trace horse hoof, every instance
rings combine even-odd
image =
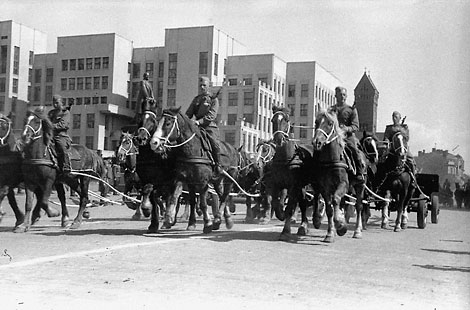
[[[383,229],[390,229],[390,225],[387,223],[382,222],[381,227]]]
[[[347,230],[347,226],[345,225],[340,226],[342,227],[337,228],[337,232],[338,236],[342,236],[346,234]]]
[[[226,227],[229,230],[233,228],[234,224],[233,220],[231,218],[227,218],[225,219]]]
[[[402,230],[407,229],[408,225],[408,223],[401,223],[401,229],[404,229]]]
[[[23,224],[16,226],[13,230],[14,233],[24,233],[28,231],[29,229],[29,227]]]
[[[47,216],[50,218],[60,216],[60,212],[57,210],[52,208],[48,208],[46,211]]]
[[[146,233],[149,234],[155,234],[159,232],[158,227],[159,226],[156,226],[150,225],[148,228]]]
[[[323,241],[325,243],[332,243],[334,242],[334,238],[331,236],[327,235],[327,237],[326,235]]]
[[[296,243],[298,241],[298,237],[293,235],[289,233],[286,233],[282,232],[279,239],[281,241],[288,242],[292,242]]]
[[[74,222],[69,226],[69,230],[70,229],[74,230],[79,228],[81,225],[82,224],[78,222]]]
[[[213,229],[213,225],[212,224],[210,225],[205,225],[203,229],[203,233],[207,234],[211,233]]]
[[[244,223],[249,224],[255,224],[255,222],[254,218],[250,218],[246,217],[244,220]]]
[[[186,229],[188,231],[195,231],[196,229],[196,225],[192,224],[190,225],[188,225]]]
[[[394,231],[395,232],[401,232],[402,230],[400,226],[395,226]]]
[[[162,229],[171,229],[172,226],[170,222],[166,222],[166,220],[162,225]]]
[[[306,236],[307,232],[307,229],[303,226],[299,226],[297,233],[297,235],[302,236]]]
[[[140,220],[141,218],[141,214],[134,214],[131,219],[134,220]]]
[[[90,212],[88,211],[84,211],[82,215],[84,217],[82,218],[89,219],[90,217]]]
[[[358,239],[362,239],[362,232],[359,232],[355,231],[353,235],[353,238]]]
[[[187,213],[183,213],[179,219],[182,221],[186,221],[189,220],[189,214]]]
[[[313,223],[314,228],[316,229],[320,229],[321,225],[321,218],[314,218]]]
[[[151,213],[151,209],[145,209],[143,208],[141,209],[143,214],[145,217],[149,217]]]
[[[31,219],[31,225],[35,225],[40,219],[40,216],[38,215],[33,215]]]
[[[212,227],[212,230],[218,230],[220,229],[221,221],[221,220],[217,218],[215,219],[214,219]]]

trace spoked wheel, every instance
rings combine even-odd
[[[427,209],[426,203],[424,199],[418,201],[417,212],[417,218],[418,228],[423,229],[426,227],[426,223]],[[423,198],[421,194],[419,198]]]
[[[437,224],[438,223],[439,207],[439,197],[436,195],[435,194],[432,198],[431,205],[431,221],[433,224]]]

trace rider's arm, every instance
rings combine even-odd
[[[195,97],[192,101],[185,113],[190,119],[194,116],[195,112],[195,109],[197,97]]]
[[[212,101],[211,106],[209,110],[206,114],[201,121],[202,121],[202,124],[200,124],[204,127],[208,126],[211,122],[215,122],[216,120],[219,107],[218,99],[217,98],[213,98]]]
[[[343,130],[348,133],[354,133],[359,130],[359,120],[358,116],[357,109],[353,108],[350,117],[350,125],[348,126],[343,126]]]
[[[57,119],[55,123],[53,124],[53,128],[58,131],[66,131],[69,129],[70,123],[70,112],[68,111],[64,113],[62,117],[58,118]]]

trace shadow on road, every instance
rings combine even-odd
[[[470,267],[457,267],[442,265],[441,266],[437,265],[412,265],[412,266],[426,269],[444,271],[453,271],[466,272],[470,272]]]
[[[452,254],[461,255],[470,255],[470,252],[466,251],[454,251],[450,250],[432,249],[422,249],[420,250],[426,251],[442,253]]]

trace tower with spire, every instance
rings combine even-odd
[[[377,112],[379,93],[377,89],[372,81],[370,77],[370,71],[365,70],[363,75],[361,79],[354,90],[355,101],[354,102],[356,108],[358,112],[360,124],[360,131],[365,131],[376,133],[377,129]]]

